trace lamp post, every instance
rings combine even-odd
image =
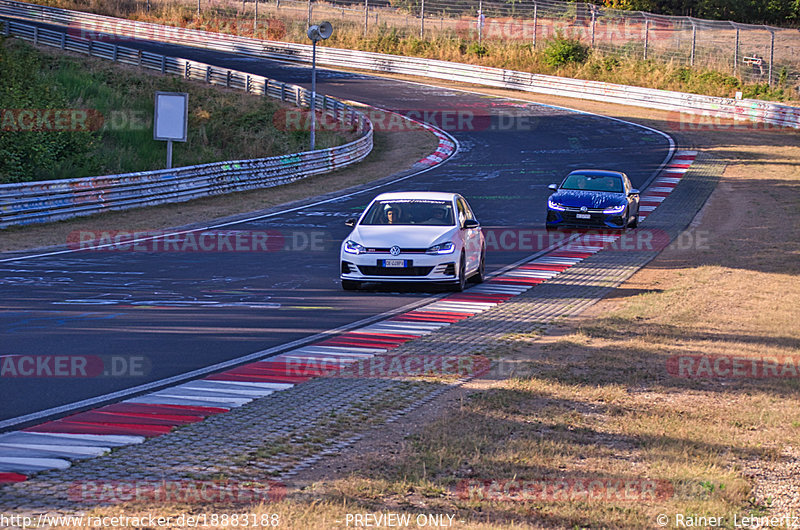
[[[325,21],[317,25],[312,25],[308,27],[307,34],[312,41],[312,83],[310,109],[311,113],[310,134],[310,149],[315,151],[315,137],[316,119],[315,115],[316,101],[316,45],[319,40],[323,40],[330,37],[333,30],[332,26],[329,22]]]

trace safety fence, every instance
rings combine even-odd
[[[162,0],[127,0],[122,6],[128,12],[152,13],[169,12],[197,18],[199,24],[218,24],[237,27],[235,31],[259,38],[283,40],[286,33],[310,24],[313,16],[316,20],[329,19],[353,36],[412,36],[422,39],[455,39],[466,44],[490,45],[500,43],[541,47],[556,35],[577,40],[608,57],[626,57],[703,67],[735,75],[751,83],[797,83],[800,79],[800,33],[795,28],[706,20],[692,17],[659,15],[638,11],[614,9],[583,2],[559,0]]]
[[[571,97],[686,113],[712,114],[715,119],[747,120],[772,126],[800,128],[800,108],[760,100],[724,98],[536,74],[498,68],[419,58],[317,46],[317,64],[378,72],[418,76],[547,94]],[[0,15],[12,16],[67,26],[73,31],[99,39],[108,38],[167,42],[245,55],[302,62],[311,62],[312,45],[260,40],[239,36],[161,25],[5,0],[0,0]]]
[[[365,115],[348,105],[326,95],[316,94],[316,112],[326,114],[328,123],[333,120],[341,124],[341,130],[353,130],[359,137],[355,140],[337,147],[261,159],[219,162],[172,169],[83,178],[8,184],[0,185],[0,229],[12,226],[60,220],[106,211],[183,201],[220,194],[275,186],[313,175],[328,172],[362,160],[371,152],[373,141],[373,127]],[[238,71],[225,69],[186,59],[161,55],[105,42],[89,40],[64,33],[0,18],[0,31],[5,35],[140,67],[279,99],[299,107],[310,107],[311,92],[301,87]]]

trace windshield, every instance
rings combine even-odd
[[[561,189],[595,191],[621,193],[623,192],[623,185],[621,177],[606,175],[602,176],[578,174],[570,174],[561,185]]]
[[[443,200],[401,199],[395,200],[377,201],[373,203],[361,221],[360,225],[383,225],[387,224],[406,225],[449,226],[454,225],[453,207],[451,202]]]

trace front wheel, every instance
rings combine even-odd
[[[471,281],[477,284],[482,283],[485,279],[485,249],[482,249],[479,265],[477,272],[472,276]]]
[[[462,252],[460,259],[458,274],[458,278],[457,282],[453,286],[453,290],[456,292],[461,292],[465,289],[466,283],[466,262],[464,253]]]
[[[629,219],[628,226],[628,228],[637,228],[638,226],[638,221],[639,213],[637,209],[637,212],[633,215],[632,219]]]

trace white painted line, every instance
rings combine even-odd
[[[9,443],[0,443],[0,454],[8,456],[5,449],[21,449],[37,453],[46,453],[52,456],[59,456],[67,458],[83,458],[99,456],[110,451],[112,449],[105,447],[77,446],[67,445],[52,445],[42,444],[38,445]]]
[[[70,462],[62,459],[46,458],[22,458],[12,457],[6,458],[0,457],[0,471],[7,472],[19,472],[23,473],[36,472],[51,469],[66,469],[70,467]]]
[[[315,361],[320,363],[339,364],[349,364],[357,362],[363,359],[374,357],[375,356],[359,357],[345,357],[336,354],[310,353],[292,353],[290,354],[284,354],[286,359],[308,362],[309,361]]]
[[[443,322],[420,320],[422,321],[415,320],[403,321],[395,320],[390,321],[386,320],[361,329],[366,330],[371,330],[388,327],[408,329],[413,331],[413,333],[424,333],[430,331],[434,331],[443,327],[450,325],[448,322]],[[427,315],[423,315],[414,318],[419,318],[423,319],[427,317]]]
[[[534,265],[562,265],[571,266],[581,262],[584,258],[539,258],[539,259],[529,262],[529,264]]]
[[[419,337],[427,335],[433,332],[435,329],[401,326],[376,326],[374,327],[370,327],[368,331],[373,333],[402,334],[412,335]]]
[[[421,336],[429,334],[432,332],[447,326],[450,323],[444,322],[429,321],[423,320],[415,320],[411,321],[387,321],[370,325],[369,327],[363,328],[365,332],[376,333],[389,333],[415,335],[419,334]],[[417,317],[420,318],[427,318],[427,316]]]
[[[496,303],[460,302],[462,301],[443,301],[445,300],[431,304],[429,307],[432,310],[441,310],[441,308],[448,308],[463,309],[466,311],[483,311],[491,308],[497,305]]]
[[[0,435],[0,442],[7,443],[24,443],[83,446],[105,446],[116,447],[134,444],[143,443],[146,438],[142,436],[130,435],[107,435],[85,434],[59,433],[48,433],[16,431]]]
[[[144,395],[124,401],[126,403],[158,404],[165,405],[177,405],[200,406],[212,407],[229,409],[234,407],[233,405],[226,403],[213,403],[206,401],[195,399],[177,398],[161,396]]]
[[[678,177],[669,177],[665,176],[659,178],[654,181],[654,183],[668,183],[679,184],[682,179]]]
[[[384,348],[347,347],[333,346],[312,346],[314,345],[296,349],[292,352],[321,353],[347,355],[357,357],[371,357],[377,354],[388,351]]]
[[[666,198],[667,197],[659,196],[655,196],[649,197],[651,196],[645,196],[647,197],[642,197],[640,202],[663,202]]]
[[[230,385],[231,387],[235,387],[259,389],[282,390],[294,386],[293,384],[283,383],[260,382],[240,381],[216,380],[208,380],[204,379],[202,380],[196,380],[187,384],[194,384],[202,382],[205,383],[221,384]],[[270,359],[278,359],[276,357]]]
[[[151,397],[178,398],[212,402],[223,403],[235,406],[240,406],[251,401],[253,399],[234,394],[228,395],[206,391],[181,389],[177,387],[174,387],[160,392],[150,394]]]
[[[524,270],[519,270],[511,272],[505,274],[504,277],[522,277],[537,278],[548,279],[561,274],[557,271],[546,271]]]
[[[655,192],[663,192],[670,193],[675,190],[674,189],[673,187],[654,187],[647,189],[648,193]]]
[[[176,389],[195,390],[213,393],[220,393],[230,395],[235,395],[259,397],[267,396],[275,391],[271,389],[246,389],[242,387],[233,387],[229,385],[224,387],[220,386],[213,386],[206,384],[199,384],[189,383],[175,387]]]
[[[641,212],[649,212],[653,211],[658,207],[654,205],[641,205],[639,209],[640,209]]]

